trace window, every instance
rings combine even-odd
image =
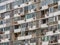
[[[28,14],[24,17],[27,19],[32,18],[36,16],[36,13],[30,13],[32,14]]]
[[[44,0],[42,1],[41,1],[40,5],[41,3],[41,6],[52,4],[54,2],[51,0]]]
[[[3,21],[0,21],[0,25],[3,24]]]
[[[15,29],[18,29],[19,27],[19,25],[15,25]]]
[[[8,34],[4,35],[7,37],[5,38],[10,38],[10,35]]]
[[[22,4],[22,0],[17,0],[19,1],[12,2],[12,8],[14,8],[14,6],[17,6],[15,5],[20,6]]]
[[[49,13],[52,13],[53,11],[53,7],[50,7],[49,9]]]
[[[6,10],[10,10],[10,4],[6,4]]]
[[[53,27],[54,26],[49,26],[48,29],[50,31],[52,31]]]
[[[21,5],[23,0],[20,0],[16,1],[17,6],[18,5]]]
[[[0,34],[0,39],[2,39],[2,36]]]
[[[9,45],[9,42],[4,42],[6,43],[0,43],[0,45]]]
[[[53,0],[54,3],[56,3],[60,0]]]
[[[22,17],[21,15],[21,20],[24,20],[25,19],[25,15],[23,15]]]
[[[19,10],[18,8],[18,12],[19,14],[23,12],[23,8],[20,8]]]
[[[1,3],[9,0],[0,0],[0,4]]]
[[[21,31],[21,36],[25,36],[25,31]]]
[[[26,20],[27,19],[31,18],[31,14],[27,14],[26,16]]]
[[[53,9],[54,12],[58,11],[58,6],[55,6]]]
[[[29,22],[28,25],[29,28],[32,28],[33,26],[33,22]]]
[[[4,14],[6,13],[1,13],[1,17],[4,18],[5,17]]]
[[[4,20],[3,23],[5,24],[10,23],[10,19],[6,19],[8,20]]]
[[[60,15],[58,15],[58,20],[60,20]]]
[[[24,0],[24,3],[30,1],[28,0]]]
[[[3,31],[4,28],[0,28],[0,31]]]
[[[33,40],[33,38],[29,41],[32,43],[36,42],[37,41],[35,37]],[[33,43],[33,45],[34,45],[34,44]]]
[[[20,17],[16,17],[15,16],[14,21],[17,21],[21,19]]]
[[[54,36],[51,36],[51,44],[52,42],[52,41],[57,42],[57,35],[52,35]]]
[[[54,17],[50,17],[48,20],[48,22],[53,22],[54,21]]]
[[[24,12],[27,13],[28,11],[28,6],[24,7]]]
[[[60,25],[58,25],[58,29],[60,29]]]
[[[25,35],[28,35],[28,33],[29,32],[25,31]]]
[[[14,14],[17,14],[18,12],[17,8],[15,11],[14,9]]]
[[[43,19],[42,22],[42,24],[45,24],[46,23],[46,19]]]
[[[25,28],[26,26],[26,24],[21,24],[21,28]]]
[[[1,10],[5,9],[5,5],[1,6],[0,5],[0,10]]]
[[[60,10],[60,5],[58,5],[58,10]]]
[[[22,9],[21,7],[20,12],[23,12],[23,8]]]
[[[28,6],[28,10],[35,9],[37,7],[36,4],[32,4]]]
[[[50,39],[50,37],[48,36],[44,36],[42,39],[42,41],[49,41]]]
[[[8,12],[4,14],[6,18],[7,15],[7,19],[9,17],[10,19],[10,12]]]
[[[25,31],[26,29],[26,24],[25,23],[20,25],[21,31]]]
[[[6,31],[10,30],[10,27],[6,27],[5,26],[4,31]]]
[[[22,4],[23,3],[29,2],[31,0],[18,0],[17,2]]]

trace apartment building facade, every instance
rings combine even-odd
[[[0,0],[0,45],[60,45],[60,0]]]

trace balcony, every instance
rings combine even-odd
[[[41,18],[45,18],[49,16],[49,10],[47,9],[43,10],[41,10]],[[44,8],[44,7],[43,6],[43,8]]]
[[[0,34],[0,43],[4,42],[2,43],[6,42],[9,42],[9,38],[10,40],[9,36],[5,34],[6,35],[2,34],[1,36]]]
[[[55,25],[59,23],[56,21],[52,21],[54,22],[48,22],[48,25]]]
[[[32,37],[32,35],[27,35],[29,36],[22,36],[17,38],[18,40],[22,40],[31,39]]]
[[[49,44],[57,44],[58,42],[58,36],[56,35],[54,35],[50,37]]]
[[[51,45],[58,44],[57,40],[53,40],[49,41],[49,44]]]

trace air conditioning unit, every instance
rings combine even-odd
[[[25,4],[30,4],[28,2]]]
[[[37,11],[37,9],[34,9],[34,11]]]
[[[1,38],[0,41],[1,43]]]
[[[36,17],[33,17],[34,20],[36,20]]]
[[[20,7],[20,5],[17,6]]]
[[[5,32],[0,31],[0,34],[3,34]]]
[[[18,13],[19,16],[21,13]]]

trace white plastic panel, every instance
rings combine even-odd
[[[31,39],[32,37],[32,35],[27,35],[29,36],[24,36],[16,38],[19,40]]]
[[[42,45],[48,45],[48,42],[42,42]]]
[[[42,10],[48,9],[48,5],[42,6],[42,7],[41,11]]]
[[[60,1],[58,1],[58,5],[60,5]]]
[[[5,39],[1,39],[1,42],[0,43],[9,42],[9,39],[7,38]]]
[[[14,32],[16,33],[21,31],[21,29],[15,29]]]
[[[49,26],[46,24],[41,24],[41,28],[44,28]]]
[[[46,32],[46,36],[53,35],[53,31],[48,31],[50,32]]]
[[[18,22],[18,24],[26,23],[25,22],[25,20],[16,21]]]
[[[17,1],[15,0],[10,0],[0,3],[0,6],[5,5],[12,2]]]

